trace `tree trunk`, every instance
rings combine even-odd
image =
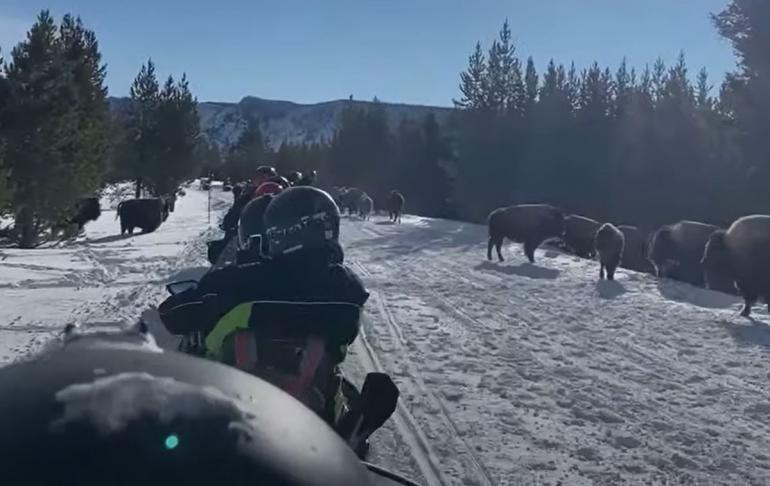
[[[142,178],[138,177],[135,182],[135,198],[137,199],[141,198],[142,188]]]
[[[36,226],[34,223],[33,213],[30,207],[25,206],[17,213],[15,223],[16,231],[20,238],[19,247],[25,249],[34,248],[36,245],[37,235]]]

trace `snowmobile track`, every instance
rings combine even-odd
[[[440,398],[432,392],[419,375],[418,368],[404,351],[406,341],[380,293],[373,292],[378,309],[384,318],[390,331],[395,338],[404,361],[410,373],[410,377],[428,400],[429,404],[441,411],[441,419],[444,424],[461,443],[467,456],[478,473],[476,477],[483,485],[490,486],[495,484],[487,470],[464,438],[446,406]]]
[[[429,441],[403,402],[399,400],[395,414],[393,418],[398,432],[408,445],[410,454],[415,460],[425,480],[429,486],[441,486],[449,483],[438,465],[438,461]],[[356,353],[360,358],[367,369],[379,371],[384,371],[382,366],[367,339],[363,326],[358,339],[354,344],[361,352]]]

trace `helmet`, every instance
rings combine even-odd
[[[373,484],[373,477],[339,436],[311,411],[279,389],[247,373],[207,360],[130,343],[82,346],[66,344],[35,359],[0,368],[0,431],[0,454],[3,464],[3,481],[8,484],[48,485],[58,483],[83,485],[183,484],[188,486],[218,484],[231,486],[260,484],[313,486]]]
[[[276,194],[282,191],[284,187],[277,182],[271,181],[262,183],[256,190],[254,196],[256,197],[261,196],[267,194]]]
[[[286,176],[287,180],[292,184],[290,185],[295,185],[302,179],[302,175],[303,174],[298,171],[293,171]]]
[[[258,167],[255,172],[255,174],[252,178],[252,183],[256,188],[264,182],[277,175],[276,169],[270,166],[263,165]]]
[[[278,184],[283,188],[287,188],[291,186],[292,185],[288,179],[284,177],[280,176],[275,176],[270,179],[270,181]]]
[[[257,191],[264,189],[263,195],[254,198],[245,205],[240,213],[238,225],[238,245],[239,249],[244,250],[249,249],[252,237],[256,235],[263,235],[265,227],[263,217],[266,210],[274,195],[269,191],[277,189],[277,193],[281,191],[281,187],[274,183],[264,183],[259,187]]]
[[[255,172],[257,175],[266,177],[267,178],[273,177],[277,175],[277,173],[274,167],[270,166],[263,165],[258,167]]]
[[[299,186],[287,189],[273,198],[264,213],[265,236],[269,255],[274,258],[297,254],[314,253],[319,250],[323,252],[333,248],[333,253],[342,252],[337,241],[339,236],[340,212],[332,197],[324,191],[310,186]]]

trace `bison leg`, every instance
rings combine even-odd
[[[744,299],[745,303],[740,315],[744,317],[749,317],[751,310],[752,306],[756,303],[757,298],[756,294],[744,291]]]
[[[617,265],[616,264],[612,264],[612,265],[607,266],[607,279],[611,281],[615,280],[614,279],[614,276]]]
[[[524,243],[524,252],[528,259],[530,263],[534,263],[535,261],[534,253],[538,245],[537,242],[530,240],[526,240]]]
[[[488,241],[487,256],[488,261],[492,261],[492,251],[494,244],[494,239],[490,236]]]
[[[600,280],[603,280],[605,277],[605,267],[603,263],[600,263]]]

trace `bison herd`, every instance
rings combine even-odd
[[[177,195],[185,195],[184,191],[180,190],[176,195],[157,198],[130,199],[120,202],[116,211],[116,219],[120,220],[121,235],[130,234],[137,228],[147,233],[157,230],[168,217],[169,213],[174,212]],[[81,197],[75,204],[69,216],[55,227],[60,229],[72,226],[79,234],[88,222],[95,221],[100,217],[102,212],[99,197],[93,196]]]
[[[753,215],[738,219],[726,230],[713,225],[692,221],[684,221],[662,226],[647,237],[635,226],[604,224],[583,216],[565,214],[561,209],[545,204],[529,204],[499,208],[490,213],[488,219],[489,238],[486,257],[491,261],[493,247],[500,261],[504,260],[501,250],[504,238],[522,243],[526,257],[534,264],[534,250],[549,239],[565,249],[583,258],[599,258],[601,279],[613,279],[617,266],[636,271],[652,273],[658,276],[675,279],[714,290],[731,293],[740,292],[746,302],[741,315],[749,316],[752,306],[761,298],[765,300],[770,311],[770,215]]]
[[[374,202],[371,196],[362,190],[358,188],[335,187],[332,191],[332,196],[343,214],[356,215],[364,220],[368,220],[371,214],[374,210]],[[389,221],[396,223],[401,223],[401,218],[405,204],[405,199],[402,193],[393,189],[385,199],[385,208],[389,214]]]

